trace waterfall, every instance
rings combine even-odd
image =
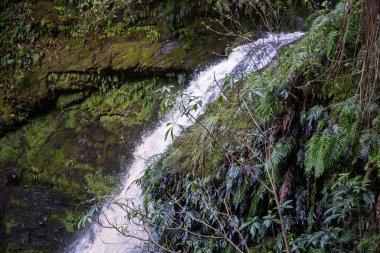
[[[211,102],[219,90],[208,88],[216,81],[223,81],[228,74],[246,74],[264,68],[276,57],[278,49],[291,43],[300,38],[304,34],[299,32],[288,34],[271,34],[266,37],[245,45],[235,48],[227,58],[197,74],[190,82],[185,92],[192,96],[199,96],[202,100],[202,108],[197,111],[193,116],[197,117],[204,112],[205,107],[207,103]],[[146,234],[142,231],[140,227],[131,223],[126,223],[125,212],[111,200],[103,205],[99,221],[103,224],[111,223],[118,226],[128,226],[128,233],[129,237],[125,237],[112,228],[105,228],[96,223],[90,225],[62,252],[73,252],[82,253],[86,252],[103,253],[110,252],[114,253],[129,252],[139,252],[136,246],[141,245],[141,241],[132,237],[146,238]],[[151,132],[143,136],[141,143],[138,144],[133,154],[135,159],[127,167],[129,170],[125,177],[121,190],[115,194],[114,199],[121,201],[124,199],[134,199],[136,204],[140,204],[142,192],[140,188],[133,182],[142,176],[145,168],[145,159],[164,152],[171,142],[170,138],[165,141],[165,135],[168,123],[175,122],[186,127],[190,126],[193,123],[185,116],[181,116],[180,111],[174,111],[164,117],[155,129]],[[176,135],[180,134],[180,129],[176,129]]]

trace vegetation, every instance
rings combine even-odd
[[[98,207],[118,182],[119,168],[132,158],[125,150],[132,151],[143,130],[148,130],[157,118],[156,111],[165,112],[176,109],[195,123],[175,139],[174,124],[169,124],[165,139],[174,138],[174,142],[165,152],[149,159],[144,176],[137,181],[144,193],[142,206],[125,206],[127,219],[134,219],[149,231],[149,241],[165,252],[377,252],[380,248],[380,100],[379,71],[380,48],[379,0],[314,1],[220,0],[201,1],[108,0],[5,1],[0,4],[0,155],[0,252],[40,252],[53,251],[67,240],[68,234],[87,224],[100,211]],[[184,73],[210,58],[213,53],[221,53],[225,47],[251,40],[266,31],[277,32],[305,28],[309,29],[300,41],[280,51],[274,62],[263,70],[243,77],[231,75],[214,87],[221,93],[198,120],[193,116],[201,106],[200,98],[188,96],[176,86],[162,85],[176,82],[182,85],[186,79]],[[26,245],[17,232],[40,229],[51,244],[42,246],[28,238]],[[174,103],[178,95],[184,99],[180,105]],[[59,240],[49,233],[54,227]],[[128,237],[128,228],[123,228],[123,234]]]

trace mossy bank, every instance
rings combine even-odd
[[[88,98],[84,92],[60,95],[56,104],[56,108],[30,120],[28,124],[11,133],[6,134],[0,141],[1,224],[1,250],[7,252],[16,252],[31,250],[51,252],[67,240],[73,232],[78,230],[78,222],[88,208],[114,189],[118,184],[118,175],[124,172],[125,165],[132,159],[131,154],[143,131],[153,126],[157,118],[159,95],[154,91],[163,84],[176,81],[169,77],[164,79],[155,78],[142,81],[129,82],[106,92],[95,92]]]

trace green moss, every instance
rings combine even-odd
[[[6,234],[10,234],[13,228],[14,228],[19,225],[18,224],[15,220],[12,219],[8,220],[6,219],[4,223],[5,231]]]
[[[26,200],[12,197],[10,201],[10,204],[13,205],[14,205],[21,208],[27,208],[28,204]]]
[[[89,192],[96,196],[100,198],[102,197],[111,191],[112,187],[116,184],[117,180],[118,179],[114,176],[105,176],[99,171],[94,174],[92,173],[85,176],[86,183],[88,192]]]
[[[9,243],[8,244],[6,247],[6,248],[5,252],[8,253],[14,253],[17,248],[17,244],[15,243],[11,243],[13,242]]]
[[[83,184],[75,181],[71,178],[64,176],[59,176],[61,177],[57,177],[51,178],[54,180],[55,188],[56,189],[63,193],[74,202],[80,203],[86,200],[89,196]]]
[[[58,177],[62,173],[62,169],[67,167],[70,161],[71,160],[66,159],[65,154],[61,150],[57,150],[49,143],[44,143],[44,145],[38,147],[38,149],[34,149],[28,150],[26,154],[28,163],[31,169],[26,171],[24,176],[27,182],[32,183],[34,181],[50,183],[54,183],[54,178]]]
[[[21,137],[18,132],[16,133],[17,132],[10,134],[0,140],[0,165],[2,166],[6,166],[7,161],[14,161],[18,159],[19,158],[22,151],[21,146]]]
[[[87,86],[94,86],[95,83],[91,81],[91,74],[83,73],[67,73],[69,74],[52,75],[54,74],[49,75],[48,78],[49,82],[53,83],[55,88],[55,89],[64,90],[81,90],[85,88]],[[67,97],[70,94],[66,94]]]
[[[124,69],[128,69],[132,68],[136,66],[143,66],[143,65],[151,67],[155,65],[156,61],[152,55],[163,45],[160,43],[152,43],[148,41],[142,40],[143,41],[138,41],[119,43],[111,45],[109,49],[112,55],[116,55],[112,59],[111,63],[112,68],[116,70]],[[110,59],[103,56],[97,59],[98,62],[101,63],[108,61],[110,62]]]
[[[77,225],[79,221],[83,215],[83,213],[78,211],[72,210],[68,210],[67,208],[65,216],[63,219],[60,219],[63,224],[64,224],[67,231],[71,233],[74,233],[77,229]]]
[[[60,96],[57,101],[57,107],[58,109],[62,109],[67,107],[73,104],[81,101],[85,98],[85,94],[82,92],[78,92],[80,93],[69,94]]]
[[[157,105],[158,95],[154,93],[154,88],[160,84],[155,79],[141,82],[127,83],[116,89],[111,90],[105,94],[97,93],[83,103],[81,109],[91,113],[92,117],[99,118],[101,125],[105,128],[111,131],[117,131],[118,128],[123,127],[129,127],[135,125],[140,125],[148,121],[152,117],[155,105]]]
[[[70,108],[70,110],[67,110],[66,113],[66,120],[64,123],[65,127],[71,129],[75,129],[79,128],[78,124],[78,120],[79,120],[82,118],[78,116],[80,114],[80,110],[75,108]]]
[[[42,116],[32,120],[29,124],[25,126],[22,130],[24,133],[25,139],[30,149],[33,149],[38,150],[38,148],[43,146],[44,143],[51,134],[56,130],[57,126],[58,125],[52,124],[51,125],[52,120],[52,116],[50,115],[45,115],[47,116]]]

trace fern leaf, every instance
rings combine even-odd
[[[322,106],[318,105],[313,107],[312,107],[307,114],[307,119],[309,123],[310,126],[311,124],[311,123],[319,119],[322,115],[325,109]]]
[[[326,168],[326,157],[329,156],[328,152],[333,143],[332,139],[330,139],[328,135],[325,131],[319,139],[317,149],[316,151],[314,165],[315,163],[315,177],[318,178],[322,175]]]
[[[315,165],[315,159],[316,159],[315,155],[318,148],[318,144],[320,136],[320,134],[319,133],[315,133],[308,142],[306,146],[305,158],[304,161],[305,167],[305,171],[307,174],[311,174],[313,169]]]
[[[293,148],[293,144],[291,139],[286,139],[282,141],[280,141],[278,142],[275,147],[272,153],[271,157],[272,163],[275,166],[273,167],[278,167],[281,162],[285,160],[292,150]]]

